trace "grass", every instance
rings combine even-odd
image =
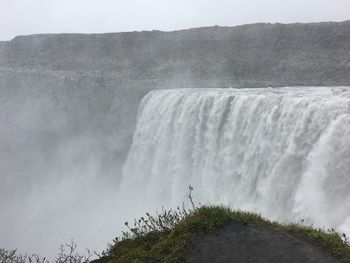
[[[232,209],[222,206],[203,206],[192,211],[188,211],[179,208],[176,210],[166,210],[154,217],[148,214],[146,218],[141,218],[135,221],[132,228],[126,223],[129,230],[123,233],[122,238],[114,240],[114,244],[107,250],[106,256],[97,261],[101,263],[113,263],[144,262],[151,263],[162,262],[166,263],[181,262],[187,262],[184,253],[192,244],[194,238],[220,227],[231,222],[237,222],[245,224],[252,224],[270,227],[277,231],[283,231],[293,233],[303,238],[309,239],[317,245],[330,251],[336,256],[345,259],[350,259],[350,248],[348,240],[344,234],[344,236],[332,230],[317,229],[299,224],[281,224],[267,220],[259,215],[247,212],[230,210]]]

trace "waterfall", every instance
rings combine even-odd
[[[122,188],[132,194],[137,202],[149,205],[178,206],[185,200],[188,185],[193,185],[195,189],[195,201],[203,203],[218,204],[225,204],[235,208],[257,212],[271,219],[287,222],[294,222],[301,219],[319,226],[332,227],[350,234],[350,90],[346,87],[286,87],[282,88],[241,89],[184,89],[153,91],[146,95],[140,105],[137,125],[128,158],[124,166]]]

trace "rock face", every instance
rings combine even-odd
[[[331,263],[346,262],[331,255],[329,251],[323,249],[308,241],[304,238],[299,237],[293,234],[272,229],[272,228],[247,224],[236,223],[232,223],[224,227],[218,229],[200,238],[193,248],[189,251],[187,255],[191,262],[212,263],[229,263],[233,262],[248,263],[265,263],[274,262],[297,263],[301,262],[306,263]]]
[[[221,84],[241,85],[245,84],[261,86],[268,85],[282,86],[287,85],[334,85],[349,84],[350,58],[350,22],[336,23],[294,24],[287,25],[279,24],[257,24],[234,27],[212,27],[170,32],[162,32],[158,31],[87,35],[77,34],[41,35],[15,37],[12,41],[1,43],[1,56],[0,65],[5,68],[38,69],[42,71],[111,71],[122,80],[146,79],[155,80],[184,79],[196,82],[203,80]]]

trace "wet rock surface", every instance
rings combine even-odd
[[[194,246],[187,252],[190,259],[194,262],[209,263],[229,263],[233,262],[246,263],[269,263],[273,262],[294,263],[330,263],[343,262],[342,260],[335,257],[328,251],[308,240],[304,237],[298,236],[294,234],[276,230],[265,226],[259,226],[248,224],[232,223],[197,239]]]

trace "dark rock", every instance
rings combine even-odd
[[[191,262],[212,263],[231,263],[235,262],[244,263],[270,263],[274,262],[279,263],[336,263],[342,261],[334,256],[328,251],[313,243],[305,237],[297,236],[294,234],[283,231],[279,231],[267,226],[259,226],[250,224],[246,225],[238,223],[232,223],[224,227],[218,229],[197,239],[194,243],[194,247],[187,252],[187,256]]]

